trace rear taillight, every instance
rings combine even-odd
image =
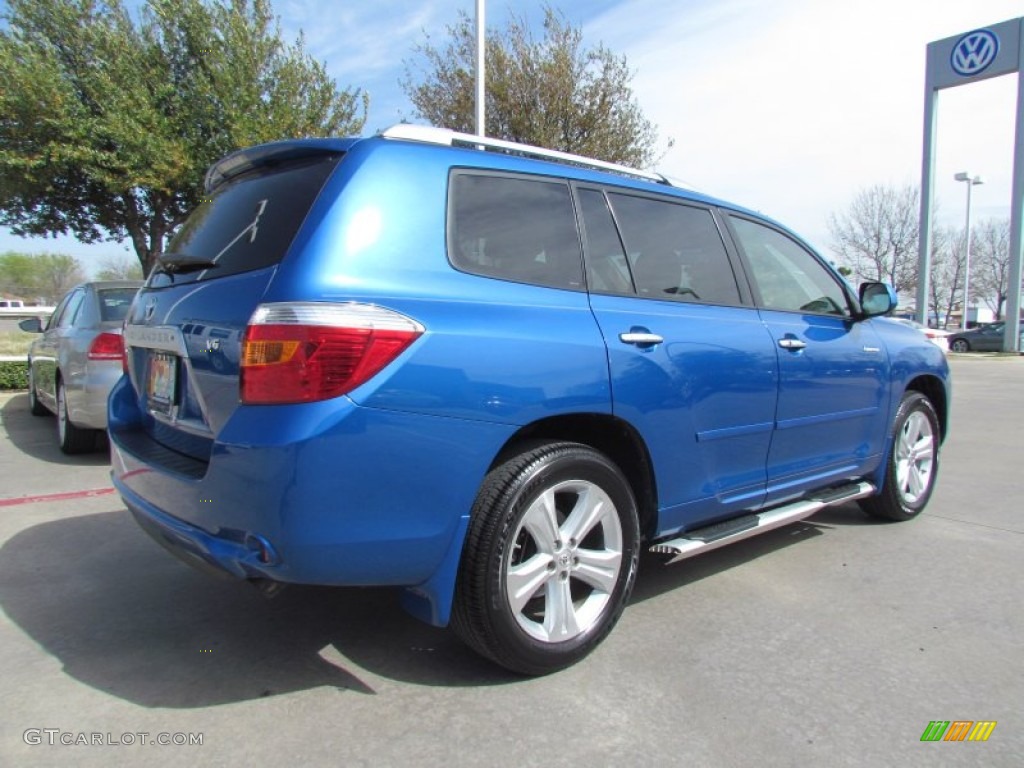
[[[242,344],[240,368],[240,388],[242,403],[259,404],[310,402],[339,396],[364,383],[386,366],[423,333],[423,327],[411,319],[392,310],[367,304],[283,303],[260,305],[251,318]]]
[[[87,356],[91,360],[124,360],[124,350],[122,336],[118,333],[104,332],[97,335],[93,340],[89,348]]]

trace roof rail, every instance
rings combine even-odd
[[[428,126],[400,123],[380,132],[380,136],[385,138],[407,140],[465,148],[471,148],[557,162],[580,167],[611,172],[671,186],[671,182],[663,175],[569,153],[513,142],[457,132],[447,129]]]

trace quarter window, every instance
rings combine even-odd
[[[740,304],[740,296],[724,245],[710,210],[665,201],[619,194],[609,195],[624,243],[637,294],[642,297],[726,304]]]
[[[449,255],[454,265],[467,272],[537,285],[578,290],[583,288],[580,245],[568,185],[562,182],[517,177],[458,173],[453,176],[450,197]]]
[[[837,281],[813,255],[790,238],[773,229],[746,219],[730,217],[751,268],[764,307],[778,310],[844,316],[851,314],[847,296]]]

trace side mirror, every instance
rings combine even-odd
[[[864,317],[872,317],[886,314],[896,308],[898,301],[895,291],[889,284],[878,282],[866,282],[861,284],[859,291],[859,297]]]
[[[40,319],[37,315],[23,320],[18,323],[19,328],[23,331],[30,333],[42,333],[42,324]]]

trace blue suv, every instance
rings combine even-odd
[[[822,508],[855,500],[875,517],[905,521],[921,512],[933,491],[949,407],[948,368],[942,352],[916,331],[880,317],[895,308],[895,295],[884,283],[865,283],[856,295],[832,268],[788,230],[750,211],[672,185],[655,174],[547,150],[420,126],[400,125],[371,138],[284,141],[237,151],[213,165],[206,178],[207,198],[185,223],[137,296],[125,324],[126,371],[108,401],[114,484],[143,529],[185,561],[274,589],[282,583],[401,586],[410,612],[440,627],[450,624],[469,646],[501,665],[524,674],[544,674],[580,660],[609,633],[629,599],[642,546],[673,562],[806,517]]]

